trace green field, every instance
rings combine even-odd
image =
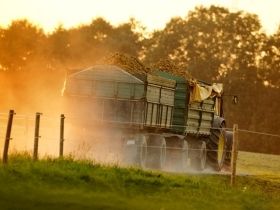
[[[229,186],[229,177],[224,175],[197,175],[175,174],[152,171],[145,171],[135,168],[121,168],[117,166],[106,166],[97,164],[87,161],[74,161],[70,158],[62,160],[56,159],[46,159],[38,161],[34,163],[28,155],[15,155],[11,157],[8,165],[0,167],[0,210],[44,209],[59,210],[65,209],[69,210],[74,209],[151,209],[165,210],[170,209],[231,209],[235,210],[240,209],[265,209],[269,210],[274,209],[280,209],[280,187],[279,176],[272,173],[265,176],[258,175],[256,176],[238,176],[237,181],[237,186],[233,188]],[[241,160],[239,166],[242,166],[242,155],[249,155],[245,153],[240,156]]]
[[[280,177],[280,156],[278,155],[273,155],[256,153],[246,152],[239,152],[237,164],[238,170],[241,173],[246,173],[252,175],[271,175]]]

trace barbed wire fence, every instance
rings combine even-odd
[[[92,134],[97,130],[89,131],[89,136],[86,129],[80,128],[78,131],[79,135],[73,137],[69,131],[75,129],[71,123],[72,122],[80,119],[76,117],[65,117],[62,113],[59,117],[51,116],[47,116],[41,113],[31,114],[17,114],[12,110],[8,113],[0,113],[0,138],[6,141],[1,141],[0,148],[0,153],[4,164],[8,163],[8,158],[9,150],[10,148],[10,153],[25,152],[32,154],[33,160],[46,156],[63,158],[61,157],[68,155],[78,159],[89,159],[94,157],[96,161],[104,161],[104,158],[109,161],[115,160],[118,164],[121,161],[119,156],[113,154],[114,148],[111,147],[99,157],[96,154],[103,150],[103,141],[94,141],[94,145],[88,143],[85,139],[98,138],[98,136]],[[280,135],[276,134],[253,131],[238,128],[235,124],[233,128],[220,128],[210,127],[210,129],[224,130],[233,132],[233,145],[231,149],[226,148],[226,152],[231,153],[231,186],[235,183],[236,168],[238,156],[238,133],[248,133],[256,135],[262,135],[276,138],[280,138]],[[125,125],[132,124],[132,122],[114,121],[106,121],[96,120],[95,123],[104,123],[108,122],[112,123]],[[165,146],[165,150],[174,150],[183,151],[182,147],[173,147]],[[147,148],[161,149],[161,147],[148,145]],[[188,151],[201,150],[198,148],[188,148]],[[207,148],[205,152],[216,151],[217,153],[217,150]],[[133,122],[134,125],[142,125],[142,123]],[[111,136],[109,131],[107,135],[108,139]]]

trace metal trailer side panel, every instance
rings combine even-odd
[[[94,66],[90,68],[68,76],[64,92],[64,95],[68,97],[69,100],[73,101],[69,103],[75,105],[74,108],[77,114],[82,113],[83,117],[87,115],[94,121],[119,124],[124,127],[128,127],[132,125],[137,125],[148,128],[161,128],[170,129],[173,117],[174,95],[174,90],[176,83],[174,80],[164,78],[152,75],[147,75],[147,78],[143,81],[136,77],[117,67],[108,65],[110,66]],[[83,98],[87,106],[82,108],[78,105],[80,102],[80,98]],[[94,117],[89,113],[93,113],[98,116]]]
[[[146,108],[146,115],[145,126],[149,127],[153,127],[170,129],[172,124],[173,113],[174,101],[174,90],[176,83],[175,81],[170,79],[166,79],[162,77],[153,75],[147,75],[147,86],[146,99],[147,103]]]
[[[133,98],[136,99],[141,99],[145,97],[144,82],[139,79],[116,66],[106,65],[97,65],[92,67],[73,74],[67,77],[66,82],[64,89],[64,94],[81,96],[96,97],[114,98],[129,99]]]
[[[186,125],[185,134],[201,135],[208,136],[211,134],[211,129],[214,117],[215,98],[209,98],[200,102],[193,102],[188,105],[188,110],[187,121]]]
[[[201,102],[193,102],[189,105],[189,100],[191,88],[188,81],[184,78],[179,76],[175,76],[171,74],[166,72],[159,71],[155,73],[160,76],[168,79],[172,79],[176,81],[176,86],[174,98],[174,110],[172,122],[172,131],[181,134],[189,135],[187,134],[196,135],[210,135],[210,130],[214,118],[214,114],[215,98],[209,98]],[[201,81],[197,81],[205,85],[210,85]]]
[[[86,119],[90,119],[91,122],[112,122],[122,124],[122,126],[127,126],[132,124],[141,126],[144,122],[145,85],[145,83],[132,75],[117,67],[113,66],[100,66],[98,65],[76,73],[67,77],[66,84],[64,88],[64,94],[66,101],[66,105],[77,118]]]
[[[183,134],[184,134],[185,130],[187,111],[188,111],[187,106],[189,98],[188,97],[188,85],[186,80],[182,77],[173,75],[169,73],[161,71],[156,71],[155,74],[167,79],[174,80],[176,81],[176,85],[174,97],[174,106],[172,122],[172,131],[176,133]]]

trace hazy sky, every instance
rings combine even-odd
[[[260,18],[262,25],[267,33],[274,33],[280,23],[280,11],[279,13],[280,4],[280,0],[0,0],[0,26],[7,26],[13,19],[26,18],[36,24],[40,25],[47,31],[52,31],[58,24],[62,24],[67,28],[78,24],[89,23],[95,17],[100,16],[105,18],[113,24],[118,24],[127,21],[130,17],[134,17],[150,30],[163,28],[165,24],[171,17],[178,16],[185,17],[189,11],[198,5],[203,5],[207,6],[213,4],[227,7],[233,10],[242,10],[257,14]]]

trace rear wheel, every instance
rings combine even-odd
[[[141,168],[145,168],[146,167],[147,153],[147,144],[146,137],[143,135],[141,135],[141,137],[140,135],[137,143],[138,149],[137,157],[138,157],[137,163]]]
[[[164,137],[160,135],[155,134],[151,134],[148,139],[147,142],[147,158],[146,162],[147,167],[152,168],[158,169],[162,169],[165,165],[166,159],[166,142]]]
[[[215,170],[220,171],[222,168],[224,164],[226,153],[226,143],[225,128],[225,124],[226,123],[222,122],[219,127],[214,127],[211,131],[211,135],[208,142],[207,147],[208,152],[207,150],[208,161],[209,165],[213,167]]]
[[[188,165],[189,153],[189,149],[188,142],[186,140],[182,140],[182,147],[181,162],[182,170],[185,171],[188,169]]]
[[[188,142],[185,140],[175,136],[173,137],[169,137],[165,138],[166,140],[167,149],[166,152],[166,165],[165,165],[167,170],[176,171],[186,171],[188,166],[188,151],[189,153],[188,146]]]
[[[194,147],[192,147],[193,150],[191,159],[191,167],[196,170],[201,171],[205,169],[207,156],[206,148],[206,144],[205,141],[201,141],[197,143],[196,143]]]
[[[145,168],[146,164],[147,154],[147,143],[145,135],[135,135],[133,136],[129,136],[125,138],[124,144],[123,159],[124,163],[131,165],[135,165]]]

